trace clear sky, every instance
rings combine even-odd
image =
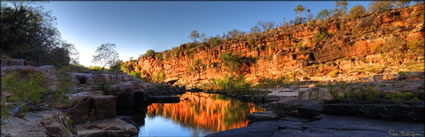
[[[335,1],[312,1],[300,2],[296,1],[264,2],[255,1],[249,2],[220,2],[216,1],[202,2],[158,2],[136,1],[119,2],[95,1],[89,2],[75,1],[73,2],[69,1],[41,3],[44,7],[46,11],[51,11],[51,14],[57,18],[57,24],[56,26],[61,33],[62,39],[70,43],[73,43],[80,54],[80,64],[87,66],[93,66],[91,60],[96,48],[103,43],[115,43],[121,60],[127,60],[131,57],[137,58],[140,55],[145,53],[149,49],[160,51],[170,49],[184,43],[191,41],[188,36],[192,30],[212,36],[235,29],[247,32],[252,27],[260,21],[273,21],[276,23],[281,23],[285,17],[287,21],[295,18],[295,14],[293,10],[299,3],[311,10],[315,16],[321,9],[335,9]],[[360,4],[367,8],[370,2],[368,1],[349,1],[348,9],[355,5]]]

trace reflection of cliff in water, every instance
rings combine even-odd
[[[192,93],[188,92],[180,96],[181,102],[177,103],[154,103],[149,106],[147,113],[148,117],[152,117],[158,115],[169,118],[178,123],[188,127],[199,129],[206,129],[214,132],[218,131],[222,131],[247,126],[248,122],[247,115],[259,111],[265,111],[265,109],[258,107],[251,103],[242,102],[236,99],[217,94],[197,93]]]

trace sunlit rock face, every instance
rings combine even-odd
[[[189,93],[189,92],[180,96],[181,101],[178,103],[154,103],[148,106],[147,116],[149,117],[160,116],[171,119],[176,122],[180,124],[191,128],[204,129],[213,132],[222,131],[247,126],[248,122],[247,115],[256,112],[262,112],[266,109],[258,107],[251,103],[242,102],[225,96],[216,94],[198,93]]]
[[[130,71],[140,72],[143,78],[151,79],[160,74],[164,75],[163,81],[176,81],[175,84],[180,85],[185,85],[186,87],[197,86],[210,82],[211,79],[221,79],[226,75],[232,74],[222,64],[220,57],[225,53],[232,53],[241,57],[241,66],[237,73],[244,75],[247,81],[255,83],[264,78],[270,78],[275,79],[284,76],[297,70],[297,77],[310,77],[318,75],[325,76],[330,72],[336,70],[340,72],[348,72],[354,69],[361,68],[365,68],[372,64],[381,65],[423,60],[423,55],[415,56],[405,55],[401,62],[390,61],[387,57],[382,57],[379,49],[387,41],[395,37],[399,37],[403,47],[402,49],[406,49],[411,42],[423,40],[424,34],[423,18],[424,4],[415,6],[391,10],[382,13],[366,14],[354,19],[346,19],[330,20],[323,23],[317,23],[313,25],[303,24],[291,26],[286,28],[280,27],[263,33],[255,42],[250,44],[247,37],[236,40],[227,41],[214,46],[206,44],[189,48],[184,45],[168,51],[162,52],[161,58],[154,56],[142,57],[135,61],[126,62],[125,64]],[[315,42],[315,35],[323,29],[329,35],[319,42]],[[200,64],[199,71],[191,71],[190,68],[195,64],[196,60],[200,60]],[[352,80],[348,77],[344,76],[343,79]],[[359,76],[353,76],[354,81]]]

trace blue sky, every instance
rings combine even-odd
[[[39,3],[48,11],[57,18],[57,27],[61,33],[62,39],[70,43],[73,43],[80,54],[80,64],[87,66],[93,66],[91,60],[96,48],[103,43],[111,42],[117,44],[117,50],[122,60],[127,60],[131,57],[137,58],[139,55],[144,54],[146,50],[151,49],[158,51],[170,49],[184,43],[191,41],[188,36],[193,29],[204,33],[208,36],[214,36],[233,29],[237,29],[243,31],[247,31],[259,21],[273,21],[277,23],[281,23],[285,17],[287,21],[295,18],[295,14],[293,10],[299,3],[310,9],[315,16],[321,9],[335,9],[335,1],[312,1],[300,2],[296,1],[264,2],[255,1],[251,2],[220,2],[216,1],[202,2],[154,2],[134,1],[120,2],[94,1],[90,2],[74,1],[63,1],[61,2],[50,2]],[[355,5],[360,4],[367,8],[370,1],[349,1],[348,9]]]

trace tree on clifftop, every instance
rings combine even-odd
[[[298,18],[297,16],[295,24],[300,24],[304,22],[304,20],[302,16],[302,14],[306,8],[300,4],[298,5],[297,6],[294,10],[294,12],[297,14]]]
[[[348,4],[346,0],[336,0],[336,5],[334,6],[336,6],[334,14],[334,17],[339,17],[344,16],[346,15],[347,7]]]
[[[355,18],[366,12],[365,8],[363,6],[359,4],[359,5],[354,6],[351,10],[350,8],[349,15],[350,18]]]
[[[391,9],[393,8],[393,4],[392,1],[375,1],[371,3],[368,8],[368,11],[374,13],[376,12],[377,13],[387,10]]]
[[[100,64],[102,67],[102,69],[103,71],[106,66],[111,66],[115,64],[117,61],[119,57],[119,55],[115,50],[116,45],[113,43],[107,43],[103,44],[99,47],[96,50],[95,55],[93,55],[93,59],[92,62],[96,64]]]
[[[144,55],[144,57],[153,56],[155,55],[155,51],[151,49],[149,51],[148,49]]]
[[[195,42],[197,42],[197,39],[199,39],[200,35],[198,31],[194,30],[190,33],[189,37]]]
[[[328,9],[323,9],[325,10],[320,11],[316,17],[318,19],[325,20],[329,18],[331,14]]]

